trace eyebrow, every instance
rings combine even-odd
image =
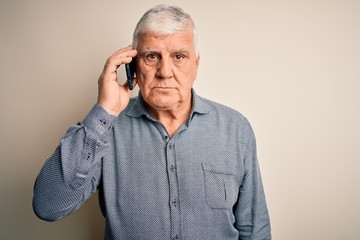
[[[190,53],[190,51],[182,48],[180,49],[175,49],[169,52],[172,53]]]
[[[147,49],[139,53],[139,56],[143,56],[142,57],[148,54],[156,54],[160,55],[160,51]]]
[[[151,53],[160,54],[161,54],[161,51],[157,50],[150,49],[146,49],[139,54],[143,55]],[[179,49],[174,49],[170,51],[170,54],[177,53],[188,53],[189,55],[190,51],[183,48]]]
[[[178,53],[188,56],[190,55],[190,51],[183,49],[179,49],[181,50],[175,50],[170,53],[171,54]]]

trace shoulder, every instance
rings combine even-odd
[[[235,109],[225,105],[209,99],[199,96],[197,96],[197,100],[199,101],[199,104],[203,106],[203,109],[207,109],[206,110],[210,115],[215,116],[218,118],[228,121],[235,121],[244,123],[249,124],[248,120],[242,113]]]
[[[197,96],[197,100],[202,109],[207,112],[204,116],[203,122],[207,122],[210,123],[217,128],[219,132],[223,132],[230,135],[234,135],[241,136],[241,138],[250,139],[255,138],[254,134],[253,129],[248,118],[243,115],[242,113],[235,109],[225,105],[209,99],[203,97]]]

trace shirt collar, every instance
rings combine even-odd
[[[131,117],[140,117],[144,115],[151,119],[153,118],[148,114],[144,102],[144,100],[140,91],[139,92],[138,97],[137,97],[132,101],[135,101],[133,105],[129,108],[126,114]],[[191,120],[195,113],[200,114],[206,114],[210,112],[209,108],[205,101],[201,97],[197,95],[193,89],[192,88],[192,92],[193,100],[192,98],[193,103],[193,107],[192,111],[190,115],[190,119],[188,120]]]

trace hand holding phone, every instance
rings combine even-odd
[[[99,77],[98,82],[98,98],[97,103],[105,110],[112,115],[117,116],[125,109],[131,97],[131,92],[129,89],[128,83],[122,84],[118,84],[117,71],[118,67],[124,64],[129,63],[131,59],[133,65],[136,61],[132,58],[136,57],[137,51],[131,47],[133,46],[128,46],[117,51],[108,58],[105,64],[102,72]],[[129,66],[128,73],[129,71],[129,79],[131,83],[133,88],[135,84],[134,79],[134,74],[135,72],[133,68]]]

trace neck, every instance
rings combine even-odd
[[[172,137],[181,125],[190,117],[192,106],[192,99],[190,98],[189,102],[184,102],[175,107],[174,107],[170,109],[156,109],[147,104],[146,104],[149,114],[155,119],[162,123],[165,128],[170,136],[171,137]]]

